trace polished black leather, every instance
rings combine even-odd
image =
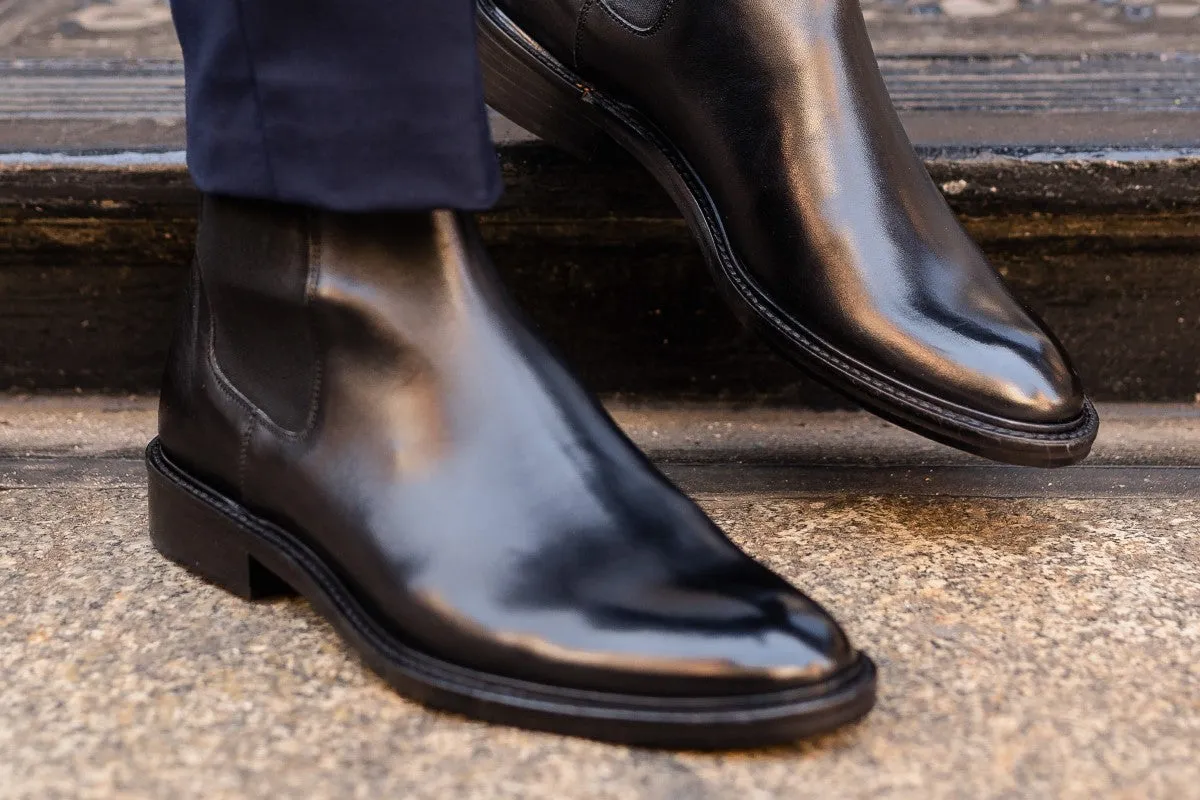
[[[886,93],[856,0],[495,0],[497,5],[553,55],[599,89],[648,117],[687,159],[714,200],[739,259],[779,308],[802,326],[849,357],[902,384],[972,412],[1016,423],[1060,423],[1078,419],[1086,404],[1081,385],[1059,343],[1044,325],[1014,298],[957,221],[914,152]]]
[[[317,551],[399,639],[445,661],[494,674],[559,686],[669,696],[760,692],[820,681],[856,657],[840,628],[820,607],[743,553],[691,502],[658,473],[513,312],[495,278],[469,218],[452,212],[343,217],[251,202],[207,199],[189,309],[173,347],[161,400],[160,441],[171,461],[242,507],[300,536]]]

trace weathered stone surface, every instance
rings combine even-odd
[[[865,413],[844,411],[818,412],[798,408],[710,403],[632,403],[610,397],[605,406],[634,442],[659,462],[697,464],[774,464],[888,466],[984,466],[990,462],[931,441]],[[155,396],[21,395],[0,396],[0,458],[138,458],[157,428],[157,400]],[[1085,466],[1124,466],[1200,467],[1200,404],[1100,404],[1101,430]],[[1062,475],[1063,471],[1022,470],[1037,475]]]
[[[65,480],[0,491],[0,796],[7,798],[219,798],[274,797],[535,798],[1016,797],[1190,797],[1200,779],[1200,666],[1200,504],[1175,497],[976,499],[896,496],[897,486],[871,497],[838,491],[805,499],[717,484],[700,500],[742,545],[837,612],[858,643],[878,658],[882,671],[881,705],[863,724],[815,741],[763,752],[710,755],[638,751],[492,727],[426,711],[396,696],[372,676],[301,599],[247,605],[161,560],[146,539],[144,477],[132,469],[118,481],[95,480],[89,469],[107,459],[132,463],[154,428],[153,397],[10,397],[0,402],[0,462],[33,471],[56,464]],[[821,414],[714,406],[615,406],[611,408],[632,436],[658,459],[734,467],[735,462],[857,465],[886,474],[889,465],[946,464],[974,474],[990,467],[860,414]],[[1094,472],[1129,465],[1174,465],[1184,471],[1200,463],[1200,413],[1193,406],[1106,407]],[[1020,471],[1055,481],[1063,472]]]
[[[633,178],[606,185],[598,173],[587,198],[566,197],[567,165],[546,163],[523,182],[512,183],[509,207],[483,220],[493,255],[517,299],[594,390],[648,396],[740,399],[770,398],[823,406],[838,403],[749,335],[733,320],[714,290],[702,258],[679,220],[670,217],[655,189]],[[75,184],[75,198],[0,207],[0,387],[150,389],[157,385],[188,262],[194,222],[180,204],[112,200],[108,208]],[[1189,401],[1200,391],[1200,361],[1193,356],[1200,337],[1200,273],[1197,269],[1199,229],[1195,214],[1102,217],[1028,214],[966,218],[967,224],[1014,287],[1059,332],[1091,391],[1102,400]],[[540,191],[542,205],[564,196],[556,211],[534,203],[512,211],[522,197]],[[163,173],[151,172],[149,190],[169,192]],[[623,209],[621,218],[600,210],[604,201]]]
[[[882,671],[881,705],[857,727],[791,748],[722,755],[654,753],[495,728],[423,710],[395,696],[367,672],[302,600],[246,605],[159,559],[145,537],[144,490],[0,491],[0,759],[0,793],[11,798],[197,797],[613,798],[940,797],[1190,797],[1200,776],[1200,676],[1194,656],[1200,646],[1200,522],[1194,502],[913,500],[849,497],[800,502],[745,495],[711,498],[704,505],[745,547],[838,612],[856,640],[879,660]]]
[[[1190,356],[1200,335],[1200,279],[1196,268],[1200,232],[1200,62],[1184,51],[1160,55],[1026,58],[995,53],[979,59],[890,56],[882,63],[908,130],[942,191],[1020,294],[1059,331],[1097,397],[1126,400],[1189,400],[1200,388],[1200,362]],[[182,74],[177,62],[0,62],[0,135],[0,387],[150,389],[157,381],[193,233],[195,196],[183,167]],[[485,233],[518,298],[595,389],[644,395],[802,400],[818,407],[842,402],[815,388],[735,326],[710,286],[701,257],[664,193],[629,159],[612,154],[587,165],[538,142],[500,118],[492,118],[508,191],[499,208],[483,217]],[[121,95],[109,119],[90,116],[91,96]],[[137,0],[138,16],[155,5]],[[78,152],[120,150],[89,158]],[[972,17],[956,5],[950,17]],[[1086,12],[1111,17],[1111,8]]]

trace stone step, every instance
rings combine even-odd
[[[1084,464],[1052,471],[998,465],[927,440],[863,412],[809,410],[729,403],[644,403],[610,399],[605,407],[634,442],[691,494],[762,493],[780,497],[822,497],[850,495],[1093,499],[1112,498],[1200,498],[1200,405],[1101,403],[1102,429],[1091,455]],[[81,395],[0,396],[0,489],[142,487],[146,479],[142,451],[157,429],[156,397]]]
[[[880,60],[910,134],[949,201],[1016,290],[1060,332],[1092,392],[1103,400],[1192,401],[1200,388],[1200,89],[1200,58],[1179,53],[1159,55],[1064,56],[885,56]],[[175,60],[35,60],[0,62],[0,387],[150,389],[157,381],[192,239],[196,198],[183,165],[182,74]],[[630,160],[613,154],[586,164],[558,152],[498,117],[492,122],[509,191],[499,208],[483,217],[485,236],[516,297],[593,389],[644,397],[778,400],[824,406],[841,402],[818,389],[740,330],[715,295],[696,247],[661,190]]]
[[[913,142],[930,147],[1017,148],[1182,149],[1200,147],[1200,57],[1184,52],[1093,55],[883,55],[878,59],[888,87]],[[0,152],[95,149],[135,150],[184,148],[182,63],[172,59],[75,59],[0,60]],[[512,138],[507,130],[499,138]]]

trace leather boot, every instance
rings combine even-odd
[[[790,360],[886,419],[944,443],[997,460],[1035,466],[1061,466],[1086,457],[1099,423],[1059,342],[1036,317],[1015,299],[955,218],[914,152],[886,93],[856,0],[476,0],[487,101],[498,111],[534,133],[585,155],[615,141],[642,162],[675,200],[703,249],[719,286],[737,314]]]
[[[822,608],[745,554],[650,464],[511,309],[467,216],[449,211],[401,215],[337,215],[257,202],[207,198],[204,205],[189,307],[172,348],[162,393],[159,436],[148,448],[151,535],[161,553],[247,599],[293,589],[307,598],[380,675],[403,694],[431,706],[486,720],[607,740],[660,746],[731,747],[787,741],[858,719],[874,704],[875,670]]]

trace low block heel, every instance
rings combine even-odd
[[[593,113],[588,104],[588,89],[567,80],[527,51],[529,47],[538,47],[531,43],[519,44],[482,9],[478,19],[478,47],[487,102],[493,109],[536,136],[586,160],[594,159],[612,146],[611,138],[589,118]],[[492,14],[502,14],[496,9],[488,9]]]
[[[164,469],[161,447],[156,440],[147,451],[150,538],[161,554],[214,584],[246,600],[254,600],[296,593],[292,589],[251,555],[246,544],[248,534],[243,531],[236,520],[196,496]]]

